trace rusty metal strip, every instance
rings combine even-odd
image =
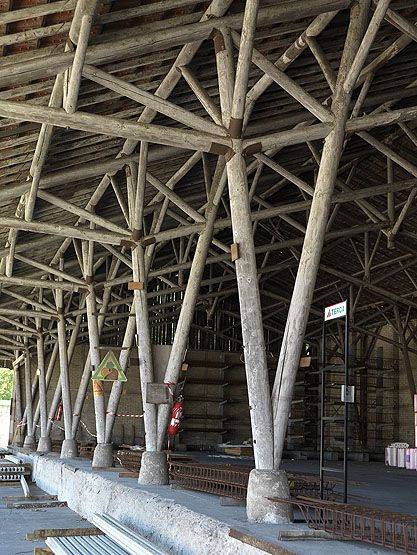
[[[171,480],[175,481],[175,485],[179,487],[242,500],[246,500],[247,486],[250,472],[253,468],[239,465],[194,463],[170,461],[169,470]],[[288,479],[292,496],[299,495],[319,496],[320,490],[318,476],[293,473],[288,473]],[[328,480],[325,485],[326,497],[334,499],[338,494],[334,490],[336,485],[336,481]]]
[[[298,507],[302,513],[309,527],[318,530],[324,530],[334,535],[353,540],[373,544],[384,548],[408,553],[417,554],[417,518],[413,515],[408,515],[387,511],[377,508],[302,498],[294,498],[289,500],[274,498],[275,502],[288,503]]]

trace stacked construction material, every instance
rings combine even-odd
[[[395,466],[400,468],[404,468],[412,470],[417,470],[417,393],[414,396],[414,415],[415,437],[415,448],[410,448],[409,443],[393,443],[385,449],[385,464],[388,466]]]
[[[417,470],[417,448],[410,448],[407,443],[394,443],[386,448],[385,453],[385,464],[388,466],[393,466],[413,470]]]

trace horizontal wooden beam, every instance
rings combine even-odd
[[[93,162],[85,163],[71,168],[44,174],[39,181],[39,189],[48,189],[68,183],[72,183],[91,178],[94,178],[105,173],[111,176],[130,162],[137,161],[137,153],[116,158],[105,158],[97,162]],[[183,152],[179,148],[160,146],[150,146],[148,157],[148,162],[154,162],[170,158],[178,157]],[[25,181],[0,188],[0,201],[6,200],[19,197],[30,189],[30,182],[26,181]]]
[[[98,65],[153,51],[159,51],[177,46],[208,39],[213,30],[220,27],[228,27],[241,30],[244,15],[243,12],[222,17],[215,17],[195,23],[170,27],[161,30],[144,32],[139,26],[134,36],[116,40],[111,43],[103,42],[89,47],[87,51],[86,64]],[[286,21],[291,21],[324,13],[349,8],[352,0],[300,0],[296,1],[285,1],[259,9],[257,23],[258,27]],[[3,87],[42,78],[54,76],[71,66],[74,56],[74,52],[67,52],[28,60],[20,63],[9,64],[0,68],[0,81]],[[130,29],[133,35],[135,29]]]
[[[243,147],[246,152],[256,152],[282,148],[284,147],[325,138],[332,129],[332,124],[326,123],[320,123],[303,127],[299,127],[251,139],[247,139],[243,141]],[[417,107],[413,106],[376,114],[353,118],[346,122],[346,133],[354,133],[371,129],[413,120],[417,118]]]
[[[117,137],[138,141],[142,141],[182,148],[207,152],[226,153],[231,145],[231,140],[224,137],[191,130],[187,130],[128,121],[113,117],[90,114],[83,112],[67,113],[62,109],[35,105],[28,102],[20,102],[0,100],[0,117],[23,121],[29,121],[52,125],[59,127],[75,129],[87,132]]]
[[[62,225],[58,223],[51,224],[42,222],[28,222],[22,219],[14,217],[6,217],[0,216],[0,227],[15,229],[50,235],[56,235],[61,237],[95,241],[99,243],[106,243],[116,245],[121,245],[123,241],[130,240],[130,235],[127,233],[124,235],[106,231],[98,231],[87,228],[83,228],[79,226],[74,226]]]

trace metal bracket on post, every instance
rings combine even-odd
[[[231,256],[231,261],[234,262],[239,259],[240,256],[239,251],[239,244],[237,243],[233,243],[230,248]]]
[[[352,388],[349,384],[349,327],[348,300],[325,308],[322,331],[321,384],[321,406],[320,429],[320,498],[324,499],[324,476],[325,472],[339,472],[343,473],[343,502],[347,504],[347,474],[348,436],[349,402],[353,402],[352,395]],[[344,338],[345,342],[344,355],[344,364],[340,365],[344,367],[344,379],[342,401],[344,404],[344,412],[343,419],[333,418],[326,415],[325,406],[326,380],[326,371],[331,371],[335,369],[335,365],[326,366],[326,322],[340,318],[344,318],[345,324],[345,329]],[[324,451],[325,445],[324,438],[325,422],[334,422],[335,420],[339,421],[343,421],[344,436],[343,463],[343,469],[326,467],[324,463]]]

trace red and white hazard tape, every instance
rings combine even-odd
[[[116,413],[106,412],[107,415],[119,417],[139,418],[143,418],[144,414],[122,414]]]

